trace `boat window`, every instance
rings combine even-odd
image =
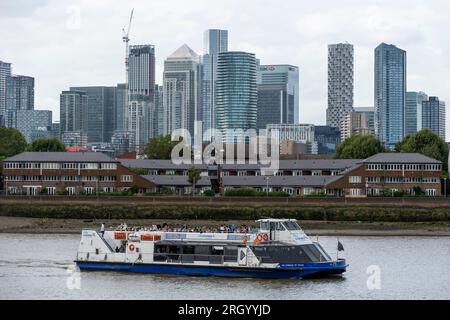
[[[186,255],[186,254],[189,255],[193,255],[195,250],[195,247],[193,246],[184,246],[183,249],[183,254]]]
[[[288,230],[290,231],[299,230],[300,230],[300,228],[297,223],[290,221],[287,221],[283,222],[284,227]]]
[[[327,261],[326,257],[324,257],[314,245],[303,245],[301,246],[258,246],[252,247],[254,254],[264,263],[297,263],[312,262]]]
[[[269,226],[270,226],[269,222],[261,222],[261,230],[269,230]]]
[[[282,223],[280,222],[276,222],[275,226],[275,230],[278,231],[285,231],[285,229]]]

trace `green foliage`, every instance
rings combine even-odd
[[[25,151],[27,147],[27,143],[25,139],[21,133],[17,130],[12,128],[0,127],[0,157],[10,157]]]
[[[201,174],[202,170],[194,167],[190,167],[192,168],[189,168],[187,174],[188,172],[188,181],[192,186],[195,182],[196,184],[201,178]]]
[[[423,208],[405,207],[352,206],[340,207],[323,207],[297,206],[293,207],[283,206],[275,206],[253,207],[234,205],[206,205],[202,206],[190,205],[120,205],[110,205],[84,204],[74,203],[68,206],[66,201],[64,204],[46,204],[42,203],[38,205],[28,204],[0,204],[0,215],[5,216],[66,219],[142,219],[207,220],[217,221],[238,219],[243,220],[255,220],[268,217],[277,218],[286,218],[315,221],[350,221],[373,222],[436,222],[450,221],[450,207]]]
[[[379,153],[386,152],[385,148],[383,146],[380,141],[373,136],[369,135],[355,135],[347,139],[338,146],[335,157],[337,159],[365,159]]]
[[[49,137],[51,138],[46,138],[38,139],[34,141],[29,145],[27,149],[28,151],[37,152],[63,152],[67,151],[63,143],[58,139],[54,137]]]
[[[413,188],[413,189],[415,196],[424,196],[425,194],[425,193],[421,187],[420,186],[416,186],[414,187]]]
[[[167,160],[171,159],[171,155],[172,149],[179,143],[177,142],[171,141],[171,135],[167,135],[163,136],[160,136],[156,138],[152,138],[147,145],[144,151],[148,159],[156,159]]]
[[[232,197],[267,197],[265,196],[274,197],[290,197],[289,193],[283,192],[268,192],[270,193],[257,191],[255,189],[251,188],[240,188],[238,189],[230,189],[225,191],[225,196]]]
[[[209,197],[213,197],[215,196],[215,192],[213,190],[209,189],[207,191],[206,189],[203,193],[204,196]]]
[[[448,171],[448,158],[449,152],[447,143],[441,138],[430,130],[428,129],[423,129],[415,134],[406,136],[403,140],[396,145],[395,149],[397,152],[410,153],[419,153],[437,160],[441,161],[444,165],[444,171]]]
[[[135,173],[139,175],[145,175],[147,174],[147,170],[143,168],[132,168],[131,170]]]

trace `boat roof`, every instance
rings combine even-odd
[[[288,221],[297,222],[297,219],[273,219],[269,218],[267,219],[261,219],[256,221],[259,222],[284,222]]]

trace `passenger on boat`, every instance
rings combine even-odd
[[[100,233],[103,238],[104,236],[105,231],[105,227],[104,223],[102,223],[100,229]]]

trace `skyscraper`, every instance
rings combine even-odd
[[[224,136],[224,142],[228,144],[248,142],[244,136],[235,135],[234,130],[245,130],[252,129],[256,130],[257,122],[257,78],[256,59],[254,54],[245,52],[223,52],[218,54],[218,59],[216,91],[217,96],[216,100],[217,126]]]
[[[216,124],[215,100],[216,96],[217,61],[217,57],[219,53],[228,51],[228,31],[226,30],[211,29],[204,32],[204,53],[202,57],[202,85],[201,92],[203,130],[205,131],[209,129],[215,128]],[[209,137],[205,137],[206,140],[209,140]]]
[[[128,82],[129,82],[129,92],[127,109],[125,113],[125,130],[132,131],[135,138],[133,144],[139,152],[143,150],[149,139],[153,128],[153,122],[154,112],[153,108],[155,77],[155,47],[152,45],[137,45],[130,46]]]
[[[11,76],[6,76],[6,102],[5,125],[8,127],[16,128],[17,122],[16,114],[18,110],[34,110],[34,78],[26,76],[16,75]]]
[[[383,144],[390,149],[394,148],[396,143],[402,140],[405,134],[405,119],[406,97],[406,51],[400,49],[393,45],[388,45],[382,42],[375,50],[375,133]]]
[[[328,46],[328,97],[327,120],[327,125],[333,127],[339,128],[346,114],[353,111],[354,83],[354,52],[353,45],[346,43],[341,43],[337,44],[332,44]]]
[[[263,65],[259,67],[259,74],[260,82],[258,86],[257,119],[257,125],[258,129],[266,129],[267,124],[293,124],[298,123],[299,105],[299,76],[298,67],[289,65]]]
[[[28,110],[16,110],[16,127],[22,134],[29,144],[30,143],[37,138],[48,137],[52,135],[52,111],[46,110]]]
[[[200,90],[199,56],[190,48],[185,43],[168,57],[164,63],[163,86],[163,104],[165,120],[164,130],[165,134],[171,134],[173,130],[182,128],[188,130],[193,138],[194,133],[194,122],[201,119],[200,117],[201,113],[199,107],[201,104],[199,100]]]
[[[116,118],[115,130],[119,130],[120,131],[124,130],[125,114],[125,113],[127,109],[125,105],[127,101],[126,96],[127,95],[126,84],[117,84],[116,91],[116,101],[115,120]]]
[[[6,115],[6,81],[7,77],[11,76],[11,63],[7,63],[2,61],[0,61],[0,126],[1,126],[5,125]]]
[[[428,100],[427,94],[423,92],[406,92],[406,100],[405,123],[405,135],[414,134],[422,129],[422,102]]]
[[[77,131],[87,132],[88,114],[88,97],[86,93],[81,91],[63,91],[60,96],[60,131],[61,135],[67,132],[73,132]]]
[[[163,86],[157,85],[156,83],[155,87],[155,91],[154,102],[156,115],[154,118],[154,137],[156,137],[160,136],[164,134],[164,123],[165,119],[164,115],[164,111],[163,98],[164,100],[163,91]]]
[[[87,108],[87,129],[88,143],[93,143],[110,142],[115,127],[116,119],[115,121],[116,99],[116,87],[94,86],[90,87],[71,87],[69,91],[77,91],[86,93],[88,97]]]
[[[429,129],[439,136],[445,141],[446,139],[446,122],[445,124],[446,116],[446,112],[445,108],[446,106],[444,101],[440,101],[438,97],[429,97],[429,99],[422,102],[422,129]]]

